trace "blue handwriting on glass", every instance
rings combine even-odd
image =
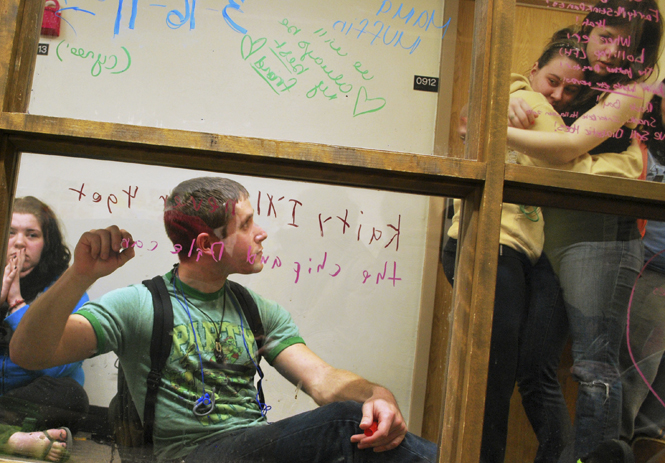
[[[166,17],[166,22],[169,28],[174,29],[178,29],[184,24],[189,21],[190,25],[190,30],[195,29],[195,16],[196,0],[192,0],[191,11],[190,10],[190,5],[189,0],[185,0],[185,10],[184,14],[179,11],[175,9],[170,11],[169,12]],[[177,20],[173,20],[172,17],[173,16],[177,17]]]
[[[396,30],[392,38],[389,38],[390,25],[385,28],[386,24],[380,20],[374,21],[371,27],[369,19],[365,18],[360,21],[357,27],[353,27],[354,23],[340,20],[336,21],[332,26],[334,30],[338,30],[348,35],[352,30],[358,32],[357,39],[361,39],[365,33],[373,37],[370,42],[371,46],[383,34],[381,41],[384,45],[396,47],[399,45],[402,49],[409,50],[409,54],[415,52],[421,42],[421,38],[419,35],[411,45],[403,45],[402,40],[404,35],[404,31]],[[444,38],[450,23],[451,18],[444,24],[440,26],[434,24],[435,9],[430,12],[426,10],[422,11],[415,20],[408,24],[415,16],[416,10],[412,7],[408,13],[402,13],[403,3],[400,3],[391,19],[395,19],[404,20],[404,25],[428,30],[430,26],[440,29],[444,29],[443,36]],[[375,16],[386,15],[392,10],[392,2],[389,0],[383,0]]]

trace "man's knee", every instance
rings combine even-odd
[[[345,401],[343,402],[334,402],[323,407],[329,413],[337,418],[341,418],[349,420],[354,420],[360,422],[362,418],[362,406],[360,403],[353,401]]]

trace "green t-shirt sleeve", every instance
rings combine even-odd
[[[96,334],[98,346],[96,356],[112,351],[121,357],[126,352],[135,352],[142,347],[136,344],[141,339],[145,339],[146,328],[149,340],[152,327],[152,310],[148,311],[140,309],[144,307],[151,307],[151,297],[146,287],[145,291],[141,290],[142,285],[135,285],[114,290],[93,301],[86,303],[77,313],[85,317],[91,324]]]
[[[275,359],[283,350],[292,345],[297,344],[306,344],[300,335],[299,331],[290,314],[286,309],[276,302],[265,298],[259,295],[247,288],[257,304],[261,318],[265,333],[264,352],[264,358],[272,365]]]

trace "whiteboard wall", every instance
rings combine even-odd
[[[438,77],[441,41],[450,23],[443,16],[442,0],[417,0],[402,2],[387,0],[276,0],[268,2],[253,0],[62,0],[60,5],[61,27],[58,38],[41,37],[49,53],[38,56],[29,113],[234,135],[428,154],[432,153],[437,92],[413,90],[415,76]]]
[[[264,245],[265,268],[260,274],[245,276],[234,275],[232,279],[248,286],[264,296],[279,302],[291,312],[307,344],[325,360],[337,367],[353,371],[392,390],[413,431],[419,431],[422,417],[434,289],[440,234],[442,200],[415,195],[233,175],[227,175],[243,184],[249,192],[257,223],[269,233]],[[163,199],[178,182],[197,176],[220,175],[191,170],[23,153],[16,196],[34,195],[49,204],[58,216],[71,250],[82,232],[115,224],[129,231],[137,242],[136,257],[117,272],[98,281],[88,292],[93,299],[113,289],[138,282],[169,270],[177,260],[162,225]],[[300,392],[295,400],[295,388],[267,367],[265,387],[267,402],[274,408],[268,418],[274,420],[313,408],[313,401]],[[107,406],[116,389],[116,371],[113,353],[84,362],[87,389],[92,405]]]

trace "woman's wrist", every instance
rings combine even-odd
[[[25,302],[24,300],[19,298],[9,303],[9,311],[17,310],[16,309],[25,304]]]

